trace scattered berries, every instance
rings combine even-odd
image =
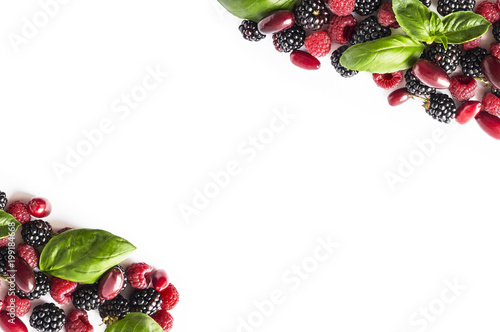
[[[493,23],[497,22],[500,18],[500,13],[498,12],[497,5],[491,1],[486,1],[479,3],[475,11],[478,14],[482,16],[487,20],[492,23]]]
[[[436,92],[436,89],[428,86],[421,82],[413,73],[411,69],[408,69],[406,73],[405,72],[406,88],[408,93],[413,95],[420,96],[427,96],[431,94]]]
[[[52,303],[46,303],[39,305],[34,308],[30,318],[30,325],[38,331],[55,332],[61,330],[65,323],[66,317],[64,311]]]
[[[19,223],[24,224],[30,221],[31,217],[29,213],[27,204],[21,201],[17,201],[10,203],[8,207],[6,212],[12,215]]]
[[[350,15],[353,11],[355,7],[356,0],[329,0],[328,2],[328,6],[332,12],[336,15],[341,16],[345,16]]]
[[[141,262],[139,263],[134,263],[129,266],[126,271],[126,274],[129,282],[132,287],[138,289],[145,289],[149,287],[151,274],[153,268],[145,263]]]
[[[249,20],[243,20],[240,26],[239,25],[239,29],[242,34],[243,38],[249,41],[259,41],[265,38],[267,36],[259,32],[257,27],[257,23],[254,22]]]
[[[349,47],[345,45],[340,47],[332,53],[331,57],[331,61],[332,65],[335,69],[342,77],[347,78],[354,76],[354,75],[358,74],[358,71],[352,70],[346,68],[340,64],[340,59],[342,55],[348,48]]]
[[[375,12],[379,8],[381,4],[381,0],[356,0],[355,4],[354,11],[355,12],[360,15],[363,16],[369,15]]]
[[[475,79],[467,76],[459,75],[461,76],[456,76],[451,79],[449,90],[452,96],[461,102],[468,100],[475,96],[477,88],[477,83]]]
[[[438,0],[437,6],[437,10],[440,15],[445,16],[451,13],[459,11],[472,11],[474,8],[475,4],[475,0]]]
[[[130,311],[129,302],[121,295],[117,295],[114,299],[105,301],[99,308],[99,313],[104,323],[108,326],[125,317]]]
[[[74,292],[72,297],[73,305],[78,309],[89,311],[97,309],[104,301],[99,297],[98,292],[98,288],[96,284],[87,284],[79,288]]]
[[[282,52],[288,53],[294,50],[301,48],[304,44],[306,36],[305,30],[301,27],[296,24],[294,26],[284,31],[273,34],[273,42],[275,47],[277,51]]]
[[[378,19],[378,21],[382,26],[386,27],[395,28],[399,28],[399,24],[396,19],[391,3],[383,3],[380,8],[377,15]]]
[[[87,312],[78,309],[74,310],[67,316],[66,321],[64,326],[67,332],[94,332],[93,326],[92,326],[89,321]]]
[[[163,330],[164,331],[169,331],[172,329],[173,325],[173,321],[174,321],[172,316],[168,311],[164,310],[159,310],[158,312],[151,316],[160,326]]]
[[[129,304],[130,302],[130,312],[141,312],[148,315],[152,315],[158,311],[161,307],[162,303],[162,298],[160,293],[153,288],[149,288],[145,289],[137,289],[131,294]]]
[[[5,210],[5,206],[6,207],[8,202],[7,198],[6,193],[5,193],[1,191],[0,192],[0,210]]]
[[[30,267],[34,269],[38,267],[40,254],[39,253],[35,248],[27,244],[22,243],[17,246],[17,255],[26,261]]]
[[[32,292],[26,293],[18,289],[16,289],[16,293],[19,297],[24,298],[26,298],[32,301],[41,297],[49,293],[50,287],[48,275],[41,271],[37,271],[39,272],[35,272],[35,287]]]
[[[480,46],[481,41],[481,37],[480,37],[468,42],[462,44],[463,50],[467,51],[475,48]]]
[[[331,46],[331,40],[327,32],[323,31],[318,31],[306,37],[305,42],[305,46],[308,52],[312,55],[316,57],[321,57],[325,56],[330,52]]]
[[[430,98],[426,104],[424,105],[428,114],[440,122],[448,123],[455,118],[456,112],[456,107],[452,99],[448,95],[440,93],[431,94]]]
[[[57,277],[53,277],[50,281],[50,294],[53,299],[58,303],[62,305],[67,304],[71,302],[72,296],[78,285],[76,282],[65,280]]]
[[[425,58],[433,62],[438,65],[444,70],[448,73],[455,71],[458,65],[460,60],[461,52],[457,45],[449,44],[446,50],[442,44],[435,44],[429,48],[425,54]]]
[[[500,97],[499,97],[494,94],[490,92],[487,92],[484,96],[482,100],[482,102],[483,110],[493,115],[498,116],[500,117]]]
[[[309,30],[316,31],[322,28],[322,26],[328,23],[330,17],[330,13],[325,4],[322,0],[302,0],[302,2],[296,7],[295,12],[296,22],[305,29]]]
[[[462,67],[462,71],[465,76],[472,77],[478,77],[482,76],[481,66],[481,62],[487,55],[487,51],[482,48],[478,47],[471,50],[465,52],[460,59],[460,64]]]
[[[22,317],[26,315],[29,311],[31,307],[31,303],[29,299],[25,298],[21,298],[16,295],[12,294],[11,295],[7,295],[4,300],[6,309],[9,312],[14,312],[16,317]]]
[[[163,310],[167,310],[167,311],[171,310],[176,306],[179,301],[179,294],[177,290],[173,284],[169,284],[167,288],[163,291],[160,293],[163,301],[161,306]]]
[[[352,36],[349,42],[353,45],[386,37],[391,35],[391,31],[390,28],[382,26],[378,21],[376,16],[371,16],[360,22]]]
[[[398,86],[401,82],[403,78],[403,74],[402,71],[398,71],[393,73],[379,74],[375,74],[377,73],[372,74],[373,79],[377,85],[378,86],[384,89],[392,89]]]
[[[497,58],[500,59],[500,43],[491,43],[490,46],[490,51],[491,55],[492,55]]]
[[[354,32],[357,25],[357,20],[350,14],[346,16],[334,16],[329,25],[327,31],[330,36],[332,41],[338,44],[342,45],[347,43],[351,38]]]

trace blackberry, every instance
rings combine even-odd
[[[89,311],[96,309],[104,302],[98,295],[98,284],[88,284],[79,288],[73,293],[72,300],[74,306],[78,309]]]
[[[99,308],[99,313],[101,318],[102,318],[104,323],[108,326],[121,319],[125,317],[130,311],[129,302],[121,295],[119,295],[113,299],[105,301]]]
[[[428,86],[423,83],[412,73],[412,69],[410,67],[405,74],[406,86],[408,93],[418,96],[427,96],[436,92],[436,89]]]
[[[116,267],[120,269],[122,271],[124,278],[124,283],[122,288],[121,291],[124,291],[126,288],[128,284],[128,278],[125,270],[123,266],[119,265],[116,265]]]
[[[427,113],[439,122],[448,123],[455,118],[456,112],[456,107],[454,102],[452,98],[445,94],[439,93],[431,94],[429,101],[424,105]]]
[[[49,279],[48,275],[43,272],[39,271],[38,272],[34,272],[36,281],[34,290],[30,293],[26,293],[18,289],[14,292],[21,298],[26,298],[32,301],[41,297],[47,294],[50,290],[50,286]]]
[[[46,303],[39,305],[34,308],[29,321],[31,326],[38,331],[49,332],[56,332],[61,330],[66,321],[66,317],[63,309],[58,308],[54,303]]]
[[[381,0],[356,0],[355,3],[354,12],[355,12],[360,15],[363,16],[369,15],[377,11],[381,5]]]
[[[467,51],[460,57],[460,64],[462,67],[462,71],[464,75],[469,77],[473,77],[473,78],[482,76],[481,66],[481,62],[487,55],[487,50],[479,47]]]
[[[431,3],[431,0],[421,0],[419,1],[427,7],[430,7]]]
[[[22,226],[21,234],[24,242],[36,248],[37,247],[46,244],[49,240],[51,235],[52,229],[51,225],[47,222],[42,220],[32,220]]]
[[[459,63],[461,52],[458,46],[456,45],[449,44],[446,50],[442,44],[434,44],[431,48],[426,51],[425,58],[437,64],[444,70],[448,73],[455,71]]]
[[[492,29],[492,33],[497,42],[500,42],[500,21],[498,21],[494,23]]]
[[[336,71],[344,78],[348,78],[358,74],[358,71],[346,68],[340,64],[340,59],[343,53],[348,49],[348,45],[345,45],[340,47],[332,53],[331,58],[331,62]]]
[[[445,16],[451,13],[459,11],[472,11],[474,8],[476,1],[474,0],[438,0],[437,9],[438,12],[443,16]]]
[[[306,36],[305,30],[299,25],[296,24],[289,29],[273,34],[273,42],[275,47],[279,52],[283,52],[287,53],[292,51],[298,49],[303,46]]]
[[[4,192],[0,191],[0,210],[4,210],[8,202],[6,194]]]
[[[0,276],[6,276],[9,269],[8,263],[9,249],[7,246],[0,248]]]
[[[491,89],[491,91],[495,96],[500,97],[500,89],[497,89],[492,86]]]
[[[243,20],[240,26],[239,25],[239,29],[242,34],[243,38],[249,41],[259,41],[265,38],[266,36],[259,31],[256,23],[252,21],[248,20]]]
[[[374,40],[391,35],[391,29],[387,27],[382,26],[378,21],[377,16],[370,16],[362,21],[357,27],[352,36],[349,42],[353,45],[365,42]]]
[[[141,312],[148,315],[152,315],[158,311],[161,308],[162,300],[161,294],[153,288],[149,288],[145,289],[139,289],[134,291],[130,297],[130,312]]]
[[[303,0],[300,5],[296,8],[295,13],[296,22],[305,29],[316,31],[322,28],[322,26],[328,23],[330,18],[330,13],[325,4],[323,0]]]

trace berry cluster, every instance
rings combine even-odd
[[[9,331],[28,331],[20,317],[24,317],[32,310],[28,323],[37,331],[53,332],[59,331],[64,327],[67,332],[90,332],[94,330],[86,311],[97,310],[104,324],[110,326],[132,312],[140,312],[150,316],[157,322],[164,331],[171,331],[173,324],[173,318],[170,312],[179,302],[179,294],[174,285],[170,283],[166,272],[160,269],[156,270],[146,263],[132,263],[127,268],[117,265],[106,271],[95,284],[82,284],[52,276],[39,270],[40,253],[52,237],[72,229],[67,227],[54,233],[51,224],[38,218],[45,218],[51,213],[51,206],[49,201],[43,198],[35,198],[28,202],[16,201],[8,204],[7,195],[0,191],[0,209],[10,214],[22,225],[21,234],[23,241],[15,247],[11,245],[12,237],[0,238],[0,277],[8,276],[8,270],[12,270],[12,264],[9,260],[14,256],[16,273],[14,291],[9,291],[3,301],[0,300],[0,331],[5,326],[9,326]],[[44,303],[32,307],[32,301],[39,299],[48,294],[55,303]],[[57,305],[73,305],[75,309],[66,316],[65,311]],[[132,291],[128,299],[121,294],[129,285]]]
[[[388,97],[390,105],[395,106],[415,97],[424,99],[425,112],[440,122],[447,123],[456,118],[458,123],[464,123],[475,117],[483,130],[493,137],[500,140],[500,2],[484,1],[476,5],[476,0],[437,0],[437,10],[442,16],[458,11],[472,11],[476,7],[475,12],[493,24],[492,34],[499,43],[492,43],[489,51],[480,47],[481,37],[460,45],[446,45],[436,43],[428,45],[421,58],[415,65],[404,72],[373,74],[373,79],[377,86],[386,89],[393,89],[403,82],[406,86],[392,92]],[[340,76],[347,78],[357,75],[358,71],[345,68],[340,61],[343,53],[352,46],[392,35],[391,29],[399,28],[391,3],[377,0],[299,0],[293,11],[280,10],[257,22],[245,20],[241,23],[240,30],[246,40],[261,41],[267,34],[271,34],[276,51],[290,53],[291,62],[301,68],[311,70],[319,69],[321,64],[318,58],[330,55],[331,65]],[[478,81],[483,82],[491,88],[491,92],[486,93],[481,102],[473,103],[468,101],[475,97],[478,90]],[[431,5],[431,0],[420,0],[427,7]],[[450,93],[439,93],[439,89],[448,89]],[[449,77],[458,70],[462,72]]]

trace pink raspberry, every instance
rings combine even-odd
[[[92,332],[94,331],[93,327],[90,323],[86,312],[82,310],[74,310],[68,315],[66,319],[65,326],[66,332]]]
[[[336,15],[341,16],[345,16],[349,15],[353,12],[355,5],[356,0],[329,0],[328,2],[328,6],[332,12]]]
[[[402,71],[398,71],[393,73],[379,74],[376,73],[372,74],[373,79],[377,85],[378,86],[384,89],[392,89],[399,85],[403,78],[403,74]]]
[[[8,213],[12,215],[19,223],[24,224],[31,220],[31,217],[29,213],[27,204],[21,201],[17,201],[10,203],[6,211]]]
[[[395,28],[399,28],[399,24],[396,19],[391,3],[383,3],[379,9],[378,14],[378,22],[382,25],[386,27]]]
[[[357,25],[357,22],[353,15],[349,15],[347,16],[334,16],[328,26],[327,31],[330,36],[332,41],[338,44],[342,45],[347,43],[351,37]]]
[[[165,310],[159,310],[158,312],[151,316],[160,326],[163,330],[164,331],[169,331],[172,329],[173,325],[173,318],[170,313]]]
[[[489,92],[487,93],[486,93],[482,100],[483,110],[484,110],[493,115],[498,116],[500,117],[500,98],[496,96],[493,93]]]
[[[5,297],[4,301],[5,309],[9,312],[14,312],[16,317],[22,317],[26,315],[29,311],[31,306],[31,304],[30,300],[26,298],[22,299],[16,295],[12,294],[14,295],[9,295]],[[11,308],[14,308],[14,311],[11,311]]]
[[[50,281],[50,294],[54,300],[58,303],[63,305],[67,304],[71,302],[72,296],[78,285],[76,282],[61,279],[57,277],[53,277]]]
[[[17,250],[17,255],[24,259],[32,268],[37,268],[39,263],[39,259],[40,255],[38,251],[33,247],[27,244],[23,243],[22,243],[18,245]]]
[[[477,7],[475,11],[478,14],[482,16],[487,20],[492,23],[494,23],[500,19],[500,14],[497,8],[497,5],[491,1],[485,1],[480,3]]]
[[[500,59],[500,43],[491,43],[490,46],[490,53],[495,57]]]
[[[177,290],[173,284],[169,284],[169,285],[164,291],[160,292],[163,301],[162,302],[162,309],[167,311],[171,310],[178,304],[179,300],[179,294]]]
[[[321,57],[325,56],[329,53],[331,46],[331,40],[327,32],[323,31],[318,31],[306,37],[305,42],[305,46],[308,52],[312,55],[316,57]]]
[[[7,236],[8,237],[1,238],[0,241],[0,247],[4,247],[8,245],[9,241],[9,237]]]
[[[126,274],[129,282],[132,287],[138,289],[145,289],[149,287],[152,267],[145,263],[141,262],[142,263],[134,263],[129,266],[126,271]]]
[[[481,41],[481,37],[479,37],[471,41],[467,42],[462,45],[464,50],[466,51],[469,50],[479,47]]]
[[[449,88],[451,95],[459,101],[462,102],[470,99],[475,96],[477,87],[477,81],[473,78],[462,75],[451,78],[451,82]]]

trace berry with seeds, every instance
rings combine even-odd
[[[406,88],[401,88],[391,92],[388,96],[388,102],[390,106],[397,106],[402,104],[408,100],[409,100],[411,95],[408,93]]]
[[[48,222],[41,220],[32,220],[22,226],[21,234],[24,242],[34,247],[45,245],[49,240],[51,236],[52,231],[52,227]]]
[[[9,260],[9,255],[13,253],[11,252],[10,254],[9,251],[10,251],[8,247],[1,247],[0,250],[0,276],[4,276],[7,275],[7,271],[11,269],[8,262]]]
[[[383,26],[393,28],[399,28],[399,24],[396,19],[391,3],[383,3],[380,8],[377,14],[378,20],[379,23]]]
[[[427,113],[439,122],[448,123],[455,118],[456,112],[456,107],[452,99],[448,95],[439,93],[435,93],[430,96],[428,101],[424,105]]]
[[[0,239],[0,247],[4,247],[7,246],[10,240],[9,241],[9,236],[7,236],[5,237]]]
[[[496,116],[500,116],[500,97],[499,97],[494,94],[490,92],[487,92],[484,96],[482,100],[482,102],[483,110],[486,111],[491,114]]]
[[[63,309],[58,308],[55,304],[51,303],[45,303],[40,305],[39,305],[34,308],[30,318],[30,325],[38,331],[49,332],[56,332],[61,330],[65,323],[66,317]]]
[[[99,297],[97,284],[87,284],[77,289],[73,294],[72,298],[74,306],[78,309],[88,311],[97,309],[105,301]]]
[[[345,16],[350,15],[353,11],[355,7],[356,0],[329,0],[328,2],[328,6],[332,12],[336,15],[341,16]]]
[[[431,0],[421,0],[419,1],[427,7],[430,7],[431,3]]]
[[[475,4],[475,0],[438,0],[437,9],[438,13],[443,16],[445,16],[451,13],[459,11],[472,11],[474,8]]]
[[[496,21],[492,26],[492,33],[497,42],[500,42],[500,21]]]
[[[130,312],[141,312],[148,315],[152,315],[160,309],[162,305],[162,298],[160,293],[153,288],[148,288],[146,289],[138,289],[133,292],[130,297]]]
[[[355,30],[357,23],[356,19],[351,15],[345,16],[334,16],[329,25],[327,31],[331,38],[334,42],[342,45],[347,43],[350,39]]]
[[[463,44],[462,43],[463,50],[467,51],[475,48],[480,46],[481,41],[481,37],[479,37],[471,41],[467,42]]]
[[[500,59],[500,43],[491,43],[490,46],[490,51],[491,55],[499,59]]]
[[[305,47],[309,53],[313,56],[317,57],[321,57],[325,56],[330,52],[331,46],[331,39],[326,31],[318,31],[306,37],[305,42]]]
[[[144,289],[149,287],[151,274],[153,268],[149,265],[143,262],[138,263],[134,263],[129,266],[126,271],[126,274],[129,282],[132,287],[138,289]]]
[[[428,86],[423,83],[413,74],[412,69],[408,69],[406,73],[405,74],[406,86],[407,92],[413,95],[420,96],[427,96],[431,94],[436,92],[436,89]]]
[[[457,45],[449,44],[446,50],[442,44],[435,44],[428,49],[425,54],[425,58],[435,63],[448,73],[455,71],[459,63],[461,52]]]
[[[461,75],[460,76],[456,76],[451,79],[451,83],[449,88],[450,94],[460,102],[468,100],[476,95],[477,83],[475,79]]]
[[[258,29],[261,33],[266,34],[281,32],[290,28],[295,24],[295,18],[293,13],[289,11],[282,10],[274,13],[262,19],[258,24]]]
[[[10,312],[14,312],[16,317],[22,317],[26,315],[29,311],[31,307],[31,303],[29,299],[25,298],[21,298],[16,295],[12,294],[6,296],[4,302],[5,302],[6,310]]]
[[[76,282],[65,280],[57,277],[53,277],[50,282],[50,294],[53,299],[58,303],[63,305],[67,304],[71,302],[72,296],[78,285]]]
[[[7,205],[8,201],[6,194],[7,193],[5,193],[1,191],[0,192],[0,210],[4,210]]]
[[[125,317],[130,311],[129,302],[122,295],[118,295],[114,299],[105,301],[99,308],[99,313],[104,323],[108,326]]]
[[[64,327],[65,325],[66,332],[94,332],[93,326],[92,326],[89,321],[87,312],[82,310],[74,310],[68,315]]]
[[[356,0],[355,4],[354,11],[355,12],[360,15],[363,16],[369,15],[377,11],[378,9],[381,5],[381,0]]]
[[[328,23],[330,17],[330,13],[325,4],[322,0],[304,0],[296,7],[295,12],[296,22],[305,29],[309,30],[316,31],[322,28],[322,26]]]
[[[482,16],[487,20],[492,23],[493,23],[497,22],[500,18],[500,14],[498,11],[496,4],[491,1],[486,1],[479,3],[475,11],[478,14]]]
[[[321,64],[319,60],[310,54],[306,52],[298,50],[294,50],[290,55],[290,59],[293,64],[300,68],[308,70],[316,70],[320,68]]]
[[[348,45],[345,45],[340,47],[332,53],[331,58],[331,62],[336,71],[343,77],[345,78],[349,78],[359,73],[355,70],[351,70],[346,68],[340,64],[340,59],[343,53],[348,49]]]
[[[28,299],[32,301],[41,297],[45,295],[50,292],[50,287],[48,275],[41,271],[37,271],[39,272],[35,272],[35,281],[36,279],[34,290],[28,293],[16,288],[16,293],[19,297]]]
[[[403,78],[403,74],[402,71],[396,71],[398,72],[382,74],[373,73],[372,76],[373,79],[377,85],[378,86],[384,89],[392,89],[398,86],[401,82]]]
[[[169,283],[169,279],[167,274],[165,270],[156,270],[153,274],[152,278],[152,282],[153,288],[154,288],[158,291],[161,292],[168,287]]]
[[[306,34],[304,29],[298,25],[294,25],[294,26],[284,31],[273,34],[273,43],[275,47],[279,52],[283,52],[288,53],[292,51],[300,48],[304,45]]]
[[[163,330],[164,331],[169,331],[172,329],[174,320],[172,316],[168,311],[164,310],[159,310],[158,312],[151,316],[160,326]]]
[[[456,121],[460,124],[464,124],[471,120],[473,118],[480,112],[482,108],[482,104],[478,101],[468,101],[460,105],[460,106],[457,110],[456,117]]]
[[[482,60],[487,56],[487,51],[484,49],[479,47],[474,49],[467,51],[461,56],[460,60],[460,64],[462,67],[462,71],[465,76],[472,77],[478,77],[482,76],[481,65]]]
[[[482,111],[477,114],[475,118],[480,127],[489,135],[494,138],[500,140],[500,118],[489,113],[485,111]]]
[[[178,304],[179,300],[179,294],[177,290],[173,284],[169,284],[167,288],[163,291],[161,293],[162,301],[163,299],[162,305],[162,309],[167,311],[171,310]]]
[[[12,215],[19,223],[24,224],[30,221],[31,217],[28,210],[28,206],[23,202],[21,201],[17,201],[10,203],[9,206],[8,205],[6,212]]]
[[[24,323],[20,319],[16,317],[12,318],[7,311],[0,311],[0,330],[2,331],[15,332],[28,332],[28,330]]]
[[[33,217],[38,218],[44,218],[50,215],[52,208],[51,204],[48,200],[44,198],[37,197],[32,199],[31,199],[29,203],[28,204],[28,208],[29,212]]]
[[[26,261],[30,267],[34,269],[38,267],[40,254],[39,253],[35,248],[27,244],[22,243],[17,246],[17,255]]]
[[[377,16],[370,16],[359,23],[352,36],[349,42],[353,45],[386,37],[391,35],[391,29],[387,27],[382,26],[377,20]]]
[[[243,38],[249,41],[259,41],[265,38],[266,36],[259,31],[257,27],[257,23],[254,22],[249,20],[243,20],[239,27],[239,29],[242,34]]]

